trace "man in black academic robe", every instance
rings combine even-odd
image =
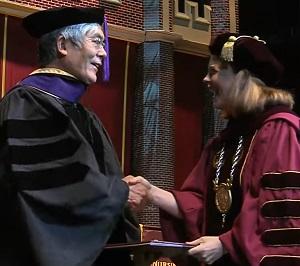
[[[122,180],[123,175],[115,152],[109,137],[97,116],[78,103],[88,84],[87,80],[95,80],[98,65],[81,77],[72,63],[88,49],[90,53],[98,49],[90,62],[95,62],[106,55],[100,46],[89,46],[84,42],[81,47],[68,47],[69,43],[64,39],[55,44],[58,48],[56,61],[35,71],[18,83],[0,102],[0,131],[1,135],[0,150],[0,207],[2,215],[0,222],[0,266],[73,266],[110,265],[110,260],[103,262],[100,254],[107,243],[139,241],[138,225],[134,216],[127,207],[128,185]],[[39,38],[49,32],[71,25],[83,23],[103,23],[103,9],[60,8],[38,12],[25,19],[25,28],[32,34]],[[40,26],[40,21],[49,20],[50,25]],[[99,25],[97,32],[101,38],[103,34]],[[77,50],[78,55],[71,54],[69,49]],[[62,58],[68,58],[69,65],[64,62]]]

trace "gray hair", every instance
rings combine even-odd
[[[38,60],[40,67],[44,67],[51,63],[52,61],[56,59],[58,54],[56,42],[59,36],[63,36],[66,40],[70,40],[74,45],[80,48],[87,33],[90,32],[96,31],[100,25],[97,23],[83,23],[79,24],[67,26],[43,35],[39,41],[38,56]]]

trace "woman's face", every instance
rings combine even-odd
[[[208,74],[204,77],[203,81],[214,94],[214,107],[221,110],[225,116],[230,115],[229,110],[230,103],[228,103],[228,94],[231,88],[235,78],[235,74],[232,68],[229,64],[226,68],[221,68],[221,62],[217,56],[211,55],[208,65]]]

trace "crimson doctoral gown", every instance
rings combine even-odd
[[[182,241],[193,240],[201,236],[214,233],[209,228],[213,227],[214,217],[208,217],[212,214],[208,208],[215,204],[207,201],[214,201],[209,196],[212,192],[212,180],[215,175],[212,162],[221,144],[228,141],[233,135],[244,134],[248,131],[246,135],[246,148],[242,159],[239,163],[239,169],[235,177],[238,181],[238,188],[232,190],[233,201],[239,201],[235,215],[231,217],[230,226],[215,232],[228,252],[233,265],[273,266],[280,265],[300,265],[300,165],[299,118],[283,107],[274,107],[254,122],[251,121],[252,126],[242,124],[231,127],[230,122],[228,127],[220,136],[209,143],[204,150],[200,159],[180,190],[172,191],[183,215],[183,220],[174,219],[162,211],[161,219],[163,234],[166,239],[176,241]],[[235,197],[236,190],[240,190],[240,195]],[[230,265],[225,263],[219,265]]]

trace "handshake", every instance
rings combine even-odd
[[[152,186],[150,182],[141,176],[135,176],[129,175],[123,178],[123,180],[127,183],[129,187],[129,191],[128,202],[131,209],[137,212],[142,211],[149,202],[151,202],[151,192]]]

